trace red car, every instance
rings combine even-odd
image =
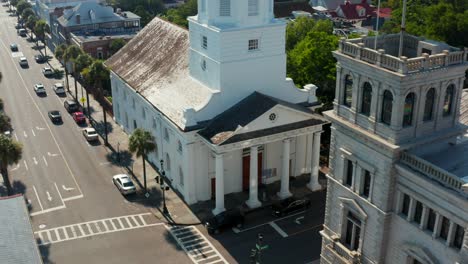
[[[81,123],[87,122],[86,121],[86,119],[83,113],[81,112],[75,112],[72,114],[74,121],[75,119],[75,122],[80,124]]]

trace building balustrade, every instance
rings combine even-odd
[[[357,264],[361,263],[361,256],[359,252],[348,249],[346,246],[341,243],[339,237],[335,235],[331,235],[332,243],[326,246],[330,252],[334,255],[334,262],[332,263],[347,264]]]
[[[425,160],[418,157],[407,152],[403,152],[400,159],[400,162],[414,170],[426,176],[439,182],[443,185],[462,194],[463,195],[468,197],[468,194],[463,191],[463,186],[465,183],[464,181],[455,175]]]

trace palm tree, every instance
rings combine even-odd
[[[75,63],[75,71],[84,77],[83,70],[87,68],[93,63],[93,59],[91,56],[86,53],[82,53],[76,58]],[[86,84],[87,82],[86,78],[84,78],[84,82],[82,84],[82,90],[84,85],[85,87],[86,94],[87,100],[87,112],[89,112],[89,98],[88,89]]]
[[[142,129],[138,128],[133,131],[133,132],[129,139],[129,151],[132,153],[136,153],[137,157],[142,157],[143,165],[144,186],[145,192],[147,189],[146,174],[146,170],[145,163],[146,155],[156,149],[156,145],[155,140],[151,133]]]
[[[36,26],[37,18],[33,15],[29,16],[26,20],[26,27],[30,29],[30,39],[33,40],[33,35],[35,24]]]
[[[13,192],[11,184],[8,173],[8,166],[18,163],[22,156],[22,145],[18,142],[12,140],[11,138],[1,134],[0,137],[0,172],[2,176],[7,189],[7,194],[12,196]]]
[[[104,106],[103,99],[103,82],[109,78],[109,70],[106,68],[101,60],[96,60],[90,65],[87,77],[89,83],[93,83],[94,88],[97,94],[98,101],[100,102],[102,107],[104,118],[104,126],[105,138],[104,136],[105,145],[108,145],[107,119],[106,111]],[[90,113],[87,114],[90,116]],[[89,111],[89,106],[88,109]]]
[[[34,30],[39,39],[41,39],[44,44],[44,56],[47,57],[47,52],[46,37],[46,33],[50,33],[50,28],[46,21],[41,19],[42,20],[38,20],[35,25]],[[38,43],[38,41],[35,42]]]
[[[70,92],[69,88],[68,71],[67,66],[66,68],[66,63],[64,60],[64,55],[67,48],[67,45],[63,44],[60,44],[59,46],[55,48],[55,57],[65,65],[65,73],[66,81],[67,91]]]
[[[64,57],[65,62],[71,62],[72,64],[72,75],[74,76],[75,92],[75,101],[78,101],[77,90],[77,82],[75,72],[76,72],[75,67],[75,61],[80,54],[82,54],[82,50],[78,47],[74,45],[71,45],[66,48],[63,58]]]

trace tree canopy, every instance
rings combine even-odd
[[[29,8],[30,9],[32,9],[32,5],[28,2],[24,0],[21,0],[17,2],[16,7],[18,14],[23,14],[23,11]]]
[[[187,17],[196,15],[198,11],[197,6],[197,1],[195,0],[188,0],[187,2],[177,8],[168,9],[164,17],[171,22],[183,27],[188,28],[188,24]]]
[[[47,25],[46,21],[41,19],[41,20],[36,21],[36,23],[34,27],[34,31],[37,36],[42,40],[46,39],[45,38],[45,34],[47,33],[50,33],[50,29],[48,23]]]
[[[24,9],[21,13],[18,13],[22,15],[21,16],[24,20],[28,20],[30,17],[34,17],[35,20],[37,20],[37,19],[33,10],[31,9],[33,8],[28,8]]]
[[[121,38],[117,38],[117,39],[112,40],[109,47],[111,54],[115,54],[117,52],[124,46],[125,46],[126,42],[125,40]]]

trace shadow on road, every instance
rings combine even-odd
[[[42,245],[38,247],[44,264],[54,264],[54,262],[49,259],[50,251],[50,244],[46,245]],[[37,238],[36,241],[37,245],[40,245],[42,242],[43,241],[39,238]]]
[[[180,251],[183,251],[183,248],[179,245],[170,232],[166,230],[164,233],[164,237],[167,243],[174,247],[176,249]],[[188,236],[188,233],[187,234]]]
[[[114,165],[116,165],[124,167],[130,167],[132,170],[131,166],[134,162],[134,160],[132,154],[127,150],[121,150],[123,151],[115,152],[110,152],[106,154],[106,158],[108,162],[110,162]]]

